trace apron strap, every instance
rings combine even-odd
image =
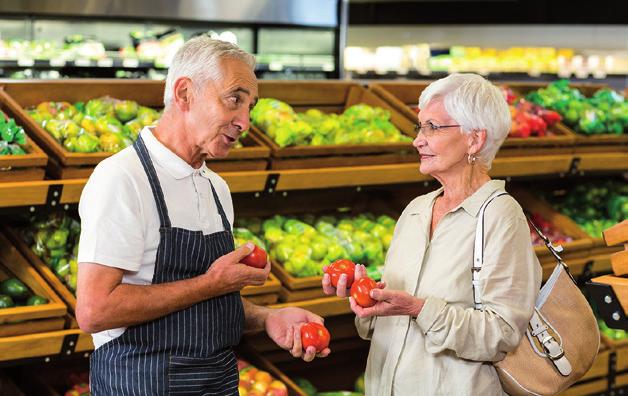
[[[218,211],[221,218],[224,230],[227,231],[231,232],[231,226],[228,220],[221,203],[219,198],[211,181],[208,176],[208,181],[209,181],[213,196],[215,202],[217,206]]]
[[[140,134],[133,146],[134,146],[142,165],[148,177],[149,183],[155,199],[160,220],[160,226],[163,228],[170,228],[171,224],[168,213],[168,211],[163,193],[156,171],[144,142]]]

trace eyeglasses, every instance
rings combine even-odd
[[[446,128],[456,127],[460,127],[462,125],[436,125],[430,121],[423,123],[419,122],[415,125],[414,132],[418,135],[422,131],[425,136],[429,137],[433,136],[438,130]]]

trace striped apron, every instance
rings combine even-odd
[[[239,343],[244,327],[244,313],[239,291],[204,301],[185,309],[144,324],[128,327],[122,335],[102,345],[92,354],[90,381],[92,394],[96,396],[125,395],[237,395],[239,379],[236,360],[232,347]],[[193,231],[171,226],[167,208],[159,180],[143,140],[140,136],[134,146],[148,177],[160,218],[160,238],[152,283],[157,284],[187,279],[204,274],[215,260],[234,250],[234,243],[231,228],[213,185],[208,181],[225,231],[205,235],[200,231]]]

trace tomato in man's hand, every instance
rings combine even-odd
[[[243,259],[242,258],[241,263],[245,264],[252,267],[259,268],[264,268],[267,263],[267,254],[265,250],[255,245],[253,251]]]
[[[301,340],[303,349],[306,351],[308,347],[312,346],[316,348],[317,353],[322,351],[329,346],[330,338],[330,334],[328,330],[322,325],[314,322],[304,324],[301,328]]]
[[[354,280],[355,265],[352,261],[344,259],[339,259],[330,264],[327,268],[326,273],[330,275],[330,278],[332,286],[336,287],[341,275],[346,273],[347,277],[347,287],[351,287]]]
[[[350,294],[354,299],[356,303],[362,307],[366,308],[375,305],[377,301],[370,297],[370,291],[376,288],[377,284],[374,280],[368,277],[364,277],[359,279],[354,282],[350,290]]]

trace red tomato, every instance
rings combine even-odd
[[[317,352],[320,352],[329,346],[330,338],[330,334],[328,330],[322,325],[314,322],[304,324],[301,328],[301,338],[302,346],[304,350],[311,346],[315,347]]]
[[[254,245],[253,251],[243,259],[242,258],[241,263],[245,264],[252,267],[259,268],[264,268],[267,263],[267,252],[256,245]]]
[[[355,265],[352,261],[344,259],[339,259],[330,264],[326,271],[326,273],[330,275],[331,281],[332,286],[336,287],[341,275],[346,273],[347,277],[347,287],[351,287],[354,279]]]
[[[354,299],[359,306],[364,307],[370,307],[376,304],[377,301],[370,297],[370,291],[378,286],[377,285],[376,282],[372,279],[368,277],[364,277],[359,279],[354,282],[350,290],[350,294]]]

